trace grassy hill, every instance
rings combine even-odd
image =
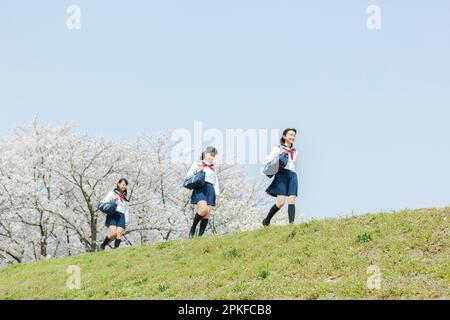
[[[449,299],[450,295],[450,208],[432,209],[408,210],[395,213],[368,214],[363,216],[317,221],[289,226],[264,228],[256,231],[164,243],[158,245],[134,247],[73,257],[47,260],[31,264],[16,265],[0,271],[0,299],[347,299]],[[66,287],[67,269],[71,264],[81,267],[81,290],[70,290]],[[371,274],[367,271],[369,266],[376,266],[381,271],[381,284],[379,289],[368,290],[367,280]]]

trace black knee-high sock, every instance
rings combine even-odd
[[[270,210],[265,220],[267,224],[269,224],[274,215],[280,210],[277,206],[276,203]]]
[[[202,236],[204,233],[208,224],[209,220],[207,219],[202,219],[202,221],[200,223],[199,236]]]
[[[122,239],[115,239],[115,243],[114,248],[118,248],[120,246],[121,240]]]
[[[294,223],[295,217],[295,204],[289,204],[288,206],[288,210],[289,222],[290,224]]]
[[[194,218],[192,228],[191,226],[190,232],[190,236],[193,236],[195,233],[196,228],[201,219],[203,218],[197,213]]]
[[[101,246],[104,248],[105,246],[106,248],[106,244],[107,246],[110,242],[111,241],[108,236],[104,239],[104,240]]]

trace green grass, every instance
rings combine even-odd
[[[434,209],[408,210],[395,213],[368,214],[363,216],[317,221],[282,227],[270,227],[251,232],[236,233],[224,236],[210,236],[198,239],[177,241],[155,245],[134,247],[79,256],[47,260],[36,263],[16,265],[0,270],[0,299],[348,299],[448,299],[450,284],[450,261],[449,230],[450,208]],[[68,275],[66,271],[71,264],[81,267],[81,289],[69,290],[66,286]],[[381,284],[379,289],[368,289],[367,281],[370,275],[367,269],[371,266],[377,266],[381,272]]]

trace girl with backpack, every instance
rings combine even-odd
[[[293,128],[288,128],[283,131],[279,146],[275,146],[267,157],[267,161],[270,162],[284,153],[288,153],[288,160],[286,166],[277,172],[272,182],[266,191],[271,196],[276,197],[276,202],[270,210],[267,216],[262,222],[263,226],[269,226],[272,218],[285,204],[287,197],[288,205],[289,224],[294,223],[295,217],[295,204],[298,193],[298,179],[295,165],[297,158],[297,152],[294,147],[297,131]]]
[[[100,247],[102,251],[105,250],[106,245],[108,245],[111,241],[115,240],[114,245],[114,249],[118,248],[120,245],[124,230],[125,230],[129,223],[129,201],[127,198],[127,193],[128,181],[123,178],[119,180],[116,188],[112,191],[103,199],[102,203],[114,202],[117,206],[114,213],[106,215],[105,227],[109,228],[108,234],[104,240]]]
[[[193,189],[191,200],[191,204],[197,205],[197,212],[194,217],[193,224],[190,230],[189,235],[190,238],[194,237],[197,225],[200,221],[200,226],[198,235],[201,237],[204,233],[208,224],[210,214],[213,206],[214,208],[218,200],[219,190],[219,183],[214,161],[218,153],[216,147],[209,146],[202,152],[200,161],[194,161],[187,174],[185,179],[189,179],[193,177],[197,174],[203,171],[205,174],[205,183],[202,187]]]

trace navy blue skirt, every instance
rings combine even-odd
[[[105,226],[107,227],[114,226],[122,228],[125,228],[125,222],[126,222],[125,218],[125,214],[121,213],[120,213],[116,211],[114,214],[108,214],[106,218]]]
[[[194,189],[191,198],[191,202],[192,204],[196,204],[200,201],[206,201],[209,206],[215,206],[216,198],[215,190],[213,184],[206,182],[204,186],[200,188],[196,189]]]
[[[298,182],[297,173],[291,170],[285,169],[281,169],[275,176],[271,184],[266,190],[268,194],[274,197],[281,196],[298,196]]]

